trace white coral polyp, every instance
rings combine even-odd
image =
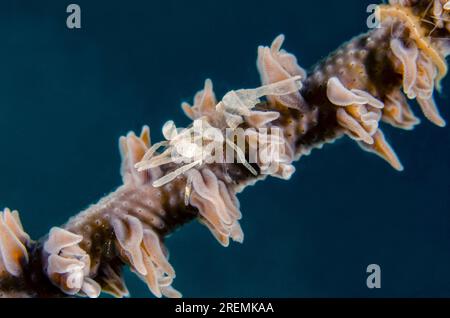
[[[384,103],[365,91],[356,89],[347,89],[337,77],[333,77],[328,80],[327,87],[327,96],[330,102],[337,106],[339,106],[336,113],[338,123],[344,128],[347,135],[354,139],[371,145],[375,142],[373,137],[378,130],[379,122],[382,116],[382,110],[384,107]]]
[[[195,170],[189,171],[189,176],[192,181],[192,192],[190,196],[190,203],[199,210],[199,218],[200,222],[207,226],[216,239],[224,246],[228,246],[230,238],[237,242],[242,242],[244,237],[239,221],[242,216],[239,210],[239,204],[236,197],[228,189],[224,182],[218,179],[211,170],[205,168],[200,171]]]
[[[168,261],[167,257],[163,251],[163,247],[158,235],[151,228],[144,224],[137,218],[129,215],[113,218],[112,223],[117,242],[117,247],[126,263],[130,265],[132,269],[142,280],[146,282],[149,288],[157,298],[164,296],[174,298],[182,297],[180,293],[174,289],[171,285],[175,276],[175,271]]]
[[[84,250],[80,248],[78,244],[82,241],[83,237],[70,232],[62,228],[54,227],[50,232],[49,237],[44,244],[43,252],[46,265],[46,272],[51,282],[65,293],[71,295],[85,295],[91,298],[97,298],[101,292],[101,286],[89,277],[90,269],[90,257]]]
[[[426,118],[438,126],[442,127],[446,125],[445,121],[441,116],[433,98],[433,93],[436,80],[439,74],[438,69],[431,58],[423,51],[419,51],[415,44],[411,44],[410,48],[406,48],[404,44],[398,39],[393,39],[390,44],[391,50],[400,62],[402,66],[403,78],[403,90],[409,99],[416,99],[422,110]]]
[[[29,259],[28,258],[27,244],[31,241],[28,235],[24,231],[17,211],[12,211],[6,207],[0,214],[0,275],[3,270],[16,277],[22,275],[23,271],[22,266],[28,263]]]

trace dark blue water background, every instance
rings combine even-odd
[[[308,68],[346,40],[366,30],[366,7],[371,1],[352,0],[334,1],[175,1],[76,1],[82,8],[82,30],[69,30],[65,26],[67,1],[47,1],[2,0],[0,8],[0,205],[19,209],[25,228],[35,239],[120,185],[117,139],[131,130],[139,131],[143,124],[151,126],[153,140],[161,139],[160,126],[171,118],[181,125],[189,124],[178,105],[183,101],[190,101],[207,76],[212,78],[219,96],[231,89],[259,86],[255,63],[257,45],[268,45],[280,32],[286,35],[286,49],[296,54],[301,65]],[[314,152],[296,165],[298,171],[289,182],[271,179],[250,188],[240,195],[246,243],[222,248],[202,225],[192,223],[173,235],[167,242],[177,277],[174,285],[188,297],[242,296],[311,297],[450,296],[450,180],[450,128],[440,129],[424,121],[415,131],[407,132],[388,127],[382,128],[405,165],[405,172],[399,174],[377,157],[361,151],[355,142],[345,139]],[[372,263],[380,264],[382,271],[382,289],[370,291],[366,286],[366,266]],[[151,296],[146,286],[131,274],[126,274],[133,297]],[[449,79],[437,101],[445,118],[450,119]]]

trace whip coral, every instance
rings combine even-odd
[[[180,293],[172,286],[176,275],[163,240],[174,230],[195,219],[207,227],[220,244],[227,247],[231,241],[243,242],[244,234],[239,222],[242,217],[236,193],[268,175],[288,180],[295,171],[293,162],[313,150],[344,136],[350,137],[364,149],[381,157],[399,171],[403,167],[393,148],[388,144],[380,127],[382,122],[409,131],[420,123],[408,103],[408,99],[416,99],[425,117],[438,126],[446,126],[433,99],[434,89],[440,90],[440,82],[447,72],[446,56],[450,53],[449,32],[450,0],[391,0],[389,4],[378,5],[376,13],[380,26],[346,43],[308,71],[299,66],[296,57],[282,49],[284,35],[277,36],[270,47],[258,47],[257,67],[263,84],[259,88],[232,90],[217,100],[211,80],[206,80],[204,88],[195,95],[193,106],[183,102],[182,108],[193,123],[185,129],[178,128],[171,120],[163,126],[164,141],[151,144],[149,127],[144,127],[139,135],[131,132],[118,141],[122,158],[121,172],[123,185],[61,226],[52,228],[47,236],[34,242],[22,228],[18,212],[5,209],[0,215],[0,297],[61,297],[75,295],[96,298],[103,292],[122,298],[129,294],[122,277],[122,268],[126,265],[145,282],[154,296],[181,297]]]

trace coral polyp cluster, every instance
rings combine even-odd
[[[416,100],[426,118],[438,126],[445,127],[445,121],[440,114],[432,96],[447,72],[446,58],[450,52],[450,25],[449,18],[450,2],[441,0],[393,0],[377,8],[378,27],[349,41],[308,71],[299,66],[296,57],[282,49],[284,36],[277,37],[270,47],[262,46],[258,48],[257,67],[261,77],[262,86],[252,89],[241,89],[228,92],[220,100],[216,99],[211,80],[207,80],[203,89],[196,94],[192,106],[184,102],[182,108],[193,124],[181,130],[170,120],[163,128],[164,141],[151,144],[149,128],[145,126],[139,136],[131,132],[119,141],[122,163],[121,170],[123,185],[64,224],[51,230],[48,236],[36,241],[31,240],[22,228],[18,214],[7,209],[0,215],[0,297],[50,297],[79,296],[98,297],[102,291],[121,298],[129,294],[120,272],[125,264],[144,281],[155,296],[180,297],[180,293],[173,287],[175,272],[169,261],[169,254],[163,240],[176,229],[193,220],[197,220],[207,227],[220,244],[227,247],[231,241],[243,242],[245,233],[238,222],[242,217],[237,196],[245,187],[270,176],[288,180],[295,170],[292,163],[313,150],[344,136],[356,141],[364,150],[375,153],[399,171],[404,167],[382,132],[383,123],[409,131],[420,123],[407,101]]]

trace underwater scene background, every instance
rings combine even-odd
[[[36,239],[120,185],[118,138],[131,130],[138,131],[145,123],[151,127],[153,140],[162,140],[161,127],[170,118],[183,127],[189,123],[179,107],[182,101],[190,102],[207,77],[212,79],[219,97],[231,89],[258,87],[260,82],[255,64],[257,45],[268,45],[280,32],[286,35],[285,48],[296,55],[301,66],[309,68],[344,42],[367,30],[367,6],[375,0],[311,1],[198,1],[167,0],[163,1],[71,1],[81,5],[82,29],[72,31],[66,27],[68,1],[38,1],[4,0],[0,4],[0,177],[0,205],[18,209],[27,232]],[[356,143],[346,137],[296,162],[297,172],[289,182],[271,178],[245,190],[239,197],[244,218],[241,223],[245,234],[244,245],[234,244],[225,249],[219,245],[206,228],[195,222],[184,227],[166,240],[177,275],[174,285],[187,297],[450,297],[450,128],[441,129],[424,120],[416,130],[407,132],[384,125],[383,130],[405,166],[405,172],[397,172],[376,156],[360,150]],[[126,278],[132,297],[152,297],[145,284],[128,272]],[[370,264],[379,264],[381,268],[381,289],[368,289],[366,267]],[[445,119],[450,120],[449,78],[436,100]]]

